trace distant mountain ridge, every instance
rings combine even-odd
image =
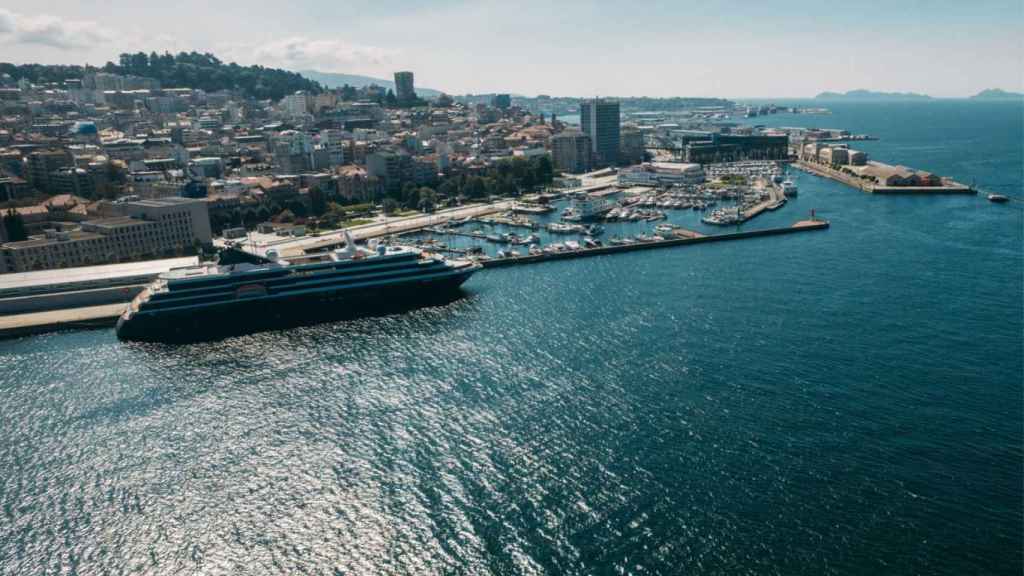
[[[856,100],[930,100],[933,98],[927,95],[909,92],[881,92],[860,89],[856,90],[851,90],[844,93],[834,92],[822,92],[815,96],[815,99],[833,99]]]
[[[992,89],[986,89],[970,97],[970,99],[985,100],[1015,100],[1024,99],[1024,93],[1012,92],[996,88]]]
[[[326,88],[339,88],[347,84],[356,88],[361,88],[375,84],[387,89],[395,90],[395,83],[390,80],[359,75],[338,73],[326,73],[313,70],[298,71],[305,78],[318,82]],[[421,97],[436,97],[442,93],[437,90],[415,86],[415,92]]]

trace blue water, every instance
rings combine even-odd
[[[467,297],[441,308],[177,347],[118,343],[109,330],[69,332],[0,342],[0,573],[7,574],[373,574],[1020,574],[1022,567],[1022,276],[1022,203],[994,205],[979,197],[876,197],[800,173],[800,198],[763,221],[789,224],[813,208],[833,223],[827,231],[483,271],[469,281]],[[880,159],[920,167],[1020,197],[1022,187],[1021,106],[958,102],[834,105],[832,117],[772,117],[783,126],[809,122],[875,134],[883,140],[861,146]]]

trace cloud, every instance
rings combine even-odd
[[[296,70],[311,69],[327,72],[361,73],[365,74],[386,72],[390,70],[396,58],[400,56],[399,51],[372,46],[358,45],[339,40],[312,39],[305,37],[292,37],[256,45],[250,44],[223,44],[217,47],[217,54],[223,54],[222,58],[249,64],[258,64]]]
[[[109,42],[114,38],[113,34],[95,22],[68,20],[45,14],[27,16],[15,13],[5,9],[0,9],[0,42],[15,44],[32,44],[48,46],[64,50],[89,47],[96,44]]]

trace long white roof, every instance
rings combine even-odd
[[[54,285],[69,285],[130,277],[147,276],[155,276],[172,268],[198,265],[199,259],[195,256],[127,263],[92,266],[14,273],[0,274],[0,296],[6,290]]]

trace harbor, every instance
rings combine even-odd
[[[711,181],[696,184],[661,186],[615,185],[614,177],[603,173],[575,187],[516,199],[460,207],[427,214],[392,218],[318,236],[248,238],[233,245],[254,257],[293,261],[328,256],[333,250],[346,249],[350,241],[376,246],[413,246],[425,254],[476,262],[484,269],[776,235],[829,228],[829,223],[814,216],[791,225],[777,218],[756,230],[739,230],[741,226],[796,199],[796,188],[785,173],[783,163],[759,161],[707,166]],[[0,327],[0,338],[70,328],[109,326],[155,274],[196,262],[194,258],[147,265],[118,264],[104,269],[82,268],[72,283],[63,277],[59,283],[47,272],[28,272],[40,286],[27,293],[23,287],[0,299],[0,310],[7,310]],[[12,283],[24,284],[23,280],[12,278]]]
[[[790,226],[707,235],[690,230],[676,228],[670,237],[625,243],[576,248],[497,258],[480,255],[473,256],[485,270],[519,265],[536,264],[547,262],[684,246],[783,235],[829,229],[830,223],[826,220],[811,219],[799,221]],[[0,338],[10,338],[61,330],[103,328],[112,327],[125,308],[125,302],[101,305],[0,316]],[[456,249],[465,256],[467,251]]]
[[[830,227],[830,222],[826,220],[802,220],[789,227],[763,229],[711,235],[705,235],[691,231],[679,230],[674,237],[635,243],[600,246],[542,253],[496,259],[481,260],[481,264],[486,268],[494,268],[559,260],[589,257],[680,246],[772,236],[819,230],[824,230]]]

